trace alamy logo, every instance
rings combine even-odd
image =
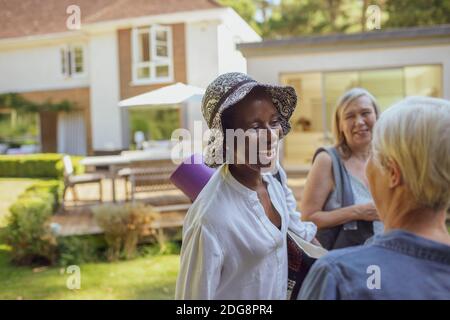
[[[367,280],[366,284],[368,289],[372,290],[377,289],[381,289],[381,270],[379,266],[375,265],[371,265],[367,267],[366,273],[371,275],[367,278]]]
[[[66,12],[66,13],[71,15],[66,19],[66,27],[70,30],[79,30],[81,27],[81,10],[79,6],[77,5],[71,5],[67,7]]]
[[[66,281],[66,285],[69,290],[77,290],[81,289],[81,271],[79,266],[75,265],[67,266],[66,273],[71,274],[67,279]]]
[[[377,5],[369,5],[366,11],[366,27],[368,30],[372,30],[377,29],[377,30],[381,29],[381,10],[379,6]]]

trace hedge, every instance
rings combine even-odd
[[[53,154],[49,153],[47,154],[15,155],[0,155],[0,177],[15,177],[38,178],[48,178],[59,179],[63,177],[63,154]],[[71,156],[72,162],[74,167],[75,173],[80,173],[84,171],[83,166],[79,163],[82,158],[83,157]]]
[[[38,181],[24,191],[10,208],[10,214],[7,218],[7,226],[3,229],[0,236],[1,240],[11,247],[11,262],[20,265],[53,265],[57,263],[63,266],[101,260],[106,248],[106,243],[102,235],[61,237],[57,235],[57,230],[52,230],[51,221],[52,215],[57,209],[62,199],[63,183],[59,180]]]
[[[58,180],[49,180],[36,183],[27,189],[10,208],[11,213],[7,219],[7,225],[4,236],[7,244],[11,246],[12,261],[18,264],[29,264],[46,262],[51,264],[54,263],[57,257],[57,245],[56,238],[50,227],[50,219],[53,213],[56,209],[62,196],[63,183]]]

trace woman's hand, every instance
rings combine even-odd
[[[358,205],[354,205],[354,210],[356,214],[356,220],[373,221],[380,220],[379,217],[377,210],[373,203],[368,203],[366,204]]]

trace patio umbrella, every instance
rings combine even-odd
[[[119,107],[147,106],[170,105],[179,104],[185,102],[190,99],[195,97],[200,98],[204,95],[205,89],[200,88],[193,86],[180,83],[175,84],[171,85],[158,89],[127,99],[123,100],[119,102]]]

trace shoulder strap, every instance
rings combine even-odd
[[[336,191],[339,199],[341,199],[341,206],[346,207],[354,204],[354,199],[352,190],[351,185],[350,178],[345,167],[337,150],[335,147],[320,147],[315,153],[313,158],[313,162],[318,154],[321,152],[327,152],[330,156],[332,160],[333,175],[336,187]]]

